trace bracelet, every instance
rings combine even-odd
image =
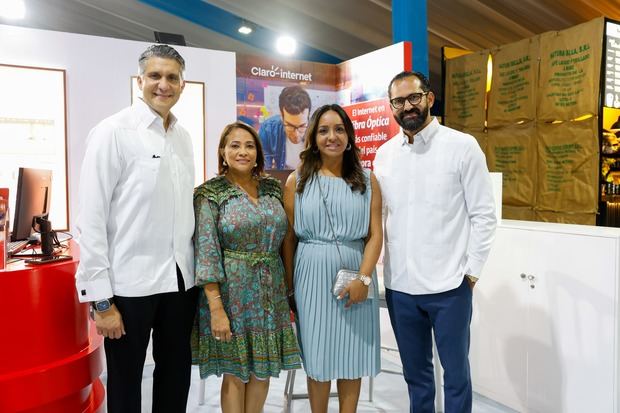
[[[290,298],[290,297],[294,297],[295,292],[294,288],[293,290],[289,290],[287,293],[287,297]]]
[[[210,303],[218,299],[222,300],[221,299],[221,295],[218,295],[216,296],[211,299],[207,299],[208,303]]]

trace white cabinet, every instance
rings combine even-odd
[[[470,358],[475,391],[521,412],[572,412],[618,412],[618,314],[618,294],[620,235],[619,229],[504,220],[497,231],[495,243],[475,292]]]

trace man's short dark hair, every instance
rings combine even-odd
[[[158,57],[162,58],[173,59],[178,62],[181,70],[181,74],[182,76],[185,69],[185,62],[182,56],[178,52],[178,51],[170,46],[163,44],[155,44],[150,46],[140,55],[139,60],[139,65],[140,75],[144,74],[145,69],[147,60],[152,57]]]
[[[411,77],[415,77],[419,79],[423,92],[428,92],[432,89],[429,81],[427,77],[423,73],[419,72],[411,71],[403,71],[396,75],[390,82],[388,88],[388,95],[391,99],[391,88],[394,82],[407,78]]]
[[[311,107],[311,100],[309,95],[301,86],[290,86],[283,89],[279,97],[279,106],[281,113],[283,110],[292,115],[298,115],[307,109],[310,113]]]

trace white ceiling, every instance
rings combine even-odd
[[[429,63],[431,80],[436,90],[441,81],[441,46],[448,46],[479,50],[506,44],[547,31],[564,29],[602,15],[620,20],[620,0],[428,0]],[[305,44],[345,60],[391,44],[391,0],[208,0],[209,3],[271,30],[290,33]],[[153,31],[183,34],[189,46],[226,50],[244,53],[266,53],[248,45],[133,0],[25,0],[28,11],[28,18],[18,23],[0,18],[0,24],[17,24],[28,27],[144,41],[153,41]]]

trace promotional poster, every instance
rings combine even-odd
[[[238,120],[248,123],[258,131],[264,151],[266,169],[274,171],[291,171],[299,165],[299,154],[305,147],[305,134],[312,114],[319,107],[326,104],[337,103],[344,107],[353,122],[356,132],[356,142],[360,149],[363,166],[371,169],[376,150],[385,141],[399,133],[400,128],[392,116],[387,95],[387,88],[391,78],[411,65],[410,43],[399,43],[336,65],[302,61],[283,60],[247,55],[237,55],[237,112]]]

